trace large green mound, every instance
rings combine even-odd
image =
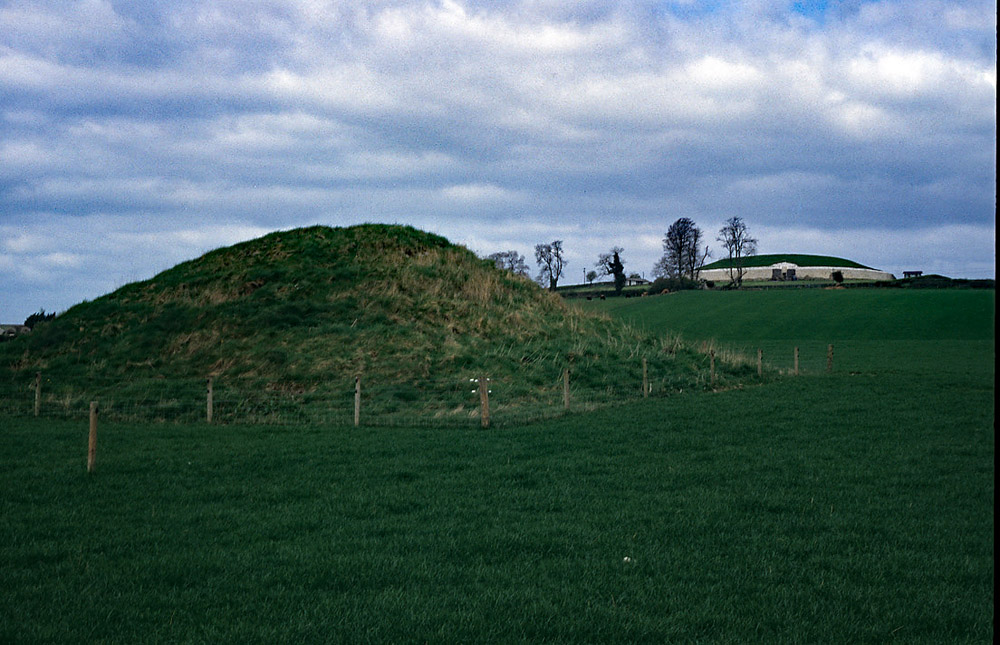
[[[529,282],[500,271],[443,238],[401,226],[364,225],[347,228],[313,227],[273,233],[259,239],[219,249],[164,272],[147,281],[131,284],[96,300],[77,305],[27,338],[21,363],[34,368],[87,369],[124,374],[146,373],[167,376],[194,374],[307,378],[341,372],[390,371],[401,374],[460,365],[491,340],[526,341],[559,333],[564,306]]]
[[[254,382],[269,390],[301,393],[343,389],[359,374],[369,384],[408,383],[404,399],[423,400],[424,390],[465,381],[481,373],[507,383],[508,399],[536,400],[539,392],[558,390],[563,366],[591,372],[591,391],[608,395],[620,381],[636,392],[640,359],[646,357],[660,390],[689,388],[706,380],[707,357],[676,342],[641,333],[609,318],[567,307],[560,298],[526,279],[501,270],[441,237],[402,226],[364,225],[347,228],[312,227],[281,232],[211,252],[144,281],[130,284],[93,301],[79,304],[26,336],[0,347],[0,360],[22,376],[40,372],[84,390],[94,383],[214,378],[224,381]],[[719,365],[719,384],[743,369]],[[575,378],[574,388],[588,387],[585,378]]]
[[[741,259],[741,263],[744,268],[759,267],[764,267],[783,262],[791,263],[801,267],[817,266],[822,267],[835,267],[868,269],[872,268],[847,259],[830,256],[826,256],[803,254],[768,254],[749,256]],[[703,266],[702,270],[731,268],[731,259],[724,258]]]

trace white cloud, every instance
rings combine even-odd
[[[111,3],[101,0],[81,0],[73,2],[44,3],[14,0],[0,7],[0,31],[8,34],[4,40],[20,48],[48,55],[67,56],[79,55],[79,50],[97,45],[105,46],[125,39],[129,26],[128,22],[116,13]]]
[[[471,184],[456,185],[445,187],[441,191],[446,198],[463,202],[502,201],[512,201],[518,198],[516,193],[495,185],[486,183],[469,183]]]
[[[57,252],[42,255],[37,257],[37,261],[40,265],[56,268],[76,268],[83,264],[84,258],[82,255],[74,253]]]
[[[510,5],[399,0],[379,3],[205,0],[182,3],[16,0],[0,6],[0,88],[4,134],[0,146],[0,251],[68,293],[93,297],[96,286],[161,269],[204,248],[255,232],[311,223],[401,222],[417,225],[492,252],[514,247],[529,257],[535,243],[563,238],[576,271],[615,244],[625,246],[628,269],[651,270],[663,232],[676,217],[690,216],[708,232],[730,215],[742,215],[763,240],[786,241],[791,252],[812,241],[837,246],[836,231],[877,231],[886,258],[920,246],[911,231],[971,226],[978,237],[970,261],[947,260],[958,272],[991,266],[995,204],[996,71],[995,3],[924,0],[831,4],[822,18],[788,13],[788,3],[772,0],[744,3],[639,2],[626,4],[526,0]],[[87,258],[72,271],[39,258],[59,253]],[[136,236],[113,247],[103,242],[121,233]],[[72,274],[84,272],[105,276],[93,282]],[[960,227],[947,233],[963,239],[972,234]],[[0,264],[5,276],[13,275],[9,259]]]
[[[977,85],[986,84],[995,88],[995,71],[967,61],[947,57],[944,53],[938,51],[908,50],[891,49],[877,46],[867,46],[848,62],[849,80],[872,94],[884,94],[894,98],[909,98],[924,95],[935,95],[944,96],[956,90],[975,93]]]
[[[742,89],[753,85],[762,80],[763,75],[754,66],[739,62],[732,62],[708,55],[693,61],[686,66],[687,71],[691,79],[696,83],[708,89],[719,91],[729,91]]]
[[[176,254],[186,257],[191,254],[199,255],[209,250],[260,237],[272,231],[273,229],[242,224],[230,224],[228,225],[212,225],[202,228],[190,228],[174,230],[164,230],[153,232],[125,232],[112,235],[113,242],[126,248],[134,249],[138,247],[150,250],[166,247],[174,249]]]

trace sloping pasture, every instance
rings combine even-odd
[[[643,298],[576,303],[586,309],[603,311],[653,332],[680,334],[684,339],[711,342],[752,355],[761,348],[767,363],[781,369],[791,369],[794,347],[800,346],[800,367],[804,370],[825,371],[828,344],[834,344],[834,371],[873,371],[890,378],[894,373],[965,372],[993,362],[976,359],[992,357],[994,336],[995,291],[963,289],[920,290],[866,289],[821,289],[753,291],[693,291]]]

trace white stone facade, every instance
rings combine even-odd
[[[833,272],[840,271],[845,280],[895,280],[894,276],[888,272],[872,269],[824,266],[799,266],[793,263],[785,262],[781,262],[763,267],[749,267],[744,269],[743,281],[770,281],[776,268],[783,274],[787,274],[789,269],[794,269],[796,280],[809,279],[816,279],[831,280]],[[731,280],[729,269],[712,269],[699,271],[700,280],[720,282],[727,282]]]

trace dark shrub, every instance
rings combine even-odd
[[[56,314],[54,313],[47,313],[42,308],[39,312],[32,314],[25,320],[24,325],[33,329],[37,323],[49,321],[55,318]]]
[[[654,295],[659,294],[666,290],[671,292],[685,290],[691,290],[698,289],[701,284],[697,281],[691,280],[687,278],[657,278],[650,286],[647,290],[647,294]]]

